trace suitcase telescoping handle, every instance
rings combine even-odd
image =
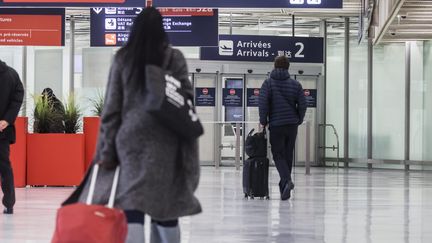
[[[93,198],[95,189],[96,181],[99,169],[99,165],[95,163],[93,170],[90,185],[89,191],[86,202],[89,205],[93,204],[92,203]],[[109,200],[107,207],[112,208],[114,207],[114,204],[116,192],[118,185],[119,178],[120,168],[118,165],[115,171],[113,182],[110,195]]]

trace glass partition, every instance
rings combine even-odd
[[[357,36],[351,36],[350,47],[350,76],[349,95],[350,99],[349,106],[350,111],[349,114],[349,154],[350,158],[362,159],[367,158],[367,120],[368,116],[367,109],[367,66],[368,56],[367,58],[368,49],[367,40],[358,45]]]
[[[340,27],[340,23],[329,23],[329,29],[327,45],[327,68],[326,73],[327,77],[326,112],[326,123],[334,125],[338,133],[340,141],[340,156],[343,156],[343,142],[342,140],[344,136],[344,106],[345,108],[344,99],[344,54],[345,56],[344,44],[343,31],[335,28]],[[336,139],[331,129],[326,129],[326,146],[332,146],[337,144]],[[336,158],[336,151],[326,150],[326,157]],[[335,32],[332,32],[333,28]]]
[[[426,113],[425,112],[425,105],[424,101],[425,97],[425,87],[426,83],[424,77],[424,69],[425,69],[423,57],[424,47],[423,42],[410,42],[411,50],[411,101],[410,144],[410,160],[423,160],[423,152],[425,148],[423,143],[425,135],[424,131],[425,129],[425,125],[424,121]]]
[[[404,111],[405,103],[405,43],[394,43],[381,45],[374,47],[373,74],[373,159],[398,160],[404,159],[404,147],[405,115]]]
[[[424,126],[423,147],[424,148],[423,153],[422,159],[428,161],[432,161],[432,150],[429,148],[432,148],[432,135],[431,137],[432,131],[432,41],[426,41],[424,47],[424,81],[425,79],[424,87],[424,91],[423,102],[424,106],[423,110],[424,112],[423,122]]]

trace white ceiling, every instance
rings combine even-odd
[[[417,40],[421,40],[432,39],[432,0],[405,0],[397,15],[394,18],[391,24],[383,38],[382,41],[398,41]]]

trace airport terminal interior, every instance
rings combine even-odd
[[[2,0],[0,4],[0,59],[16,70],[25,88],[25,100],[15,124],[18,140],[11,148],[11,160],[15,177],[16,203],[13,215],[0,214],[0,243],[36,243],[51,242],[56,225],[56,214],[62,203],[80,183],[93,160],[102,109],[111,65],[116,53],[126,42],[133,21],[146,4],[158,7],[164,18],[164,27],[173,46],[181,50],[187,61],[190,81],[193,87],[196,110],[205,131],[199,139],[200,182],[196,194],[202,205],[203,213],[193,216],[180,218],[181,243],[431,243],[432,236],[432,0],[234,0],[204,1],[192,0],[56,1]],[[270,142],[267,147],[270,162],[269,177],[269,197],[245,197],[243,185],[243,164],[248,158],[245,145],[250,131],[260,130],[258,102],[261,86],[272,70],[275,56],[286,55],[291,63],[289,71],[292,77],[302,84],[308,107],[304,121],[298,128],[292,177],[295,187],[289,200],[282,202],[278,184],[280,179],[272,156]],[[76,130],[65,134],[47,134],[35,128],[35,107],[43,90],[50,87],[60,101],[79,110]],[[145,228],[146,242],[150,242],[150,218],[146,217]]]

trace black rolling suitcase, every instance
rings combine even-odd
[[[253,199],[257,197],[269,199],[268,172],[269,174],[269,161],[267,157],[267,140],[265,132],[261,133],[252,134],[254,130],[249,133],[246,143],[246,151],[250,158],[244,161],[243,168],[243,189],[245,196],[245,198],[249,198]]]
[[[257,197],[269,199],[268,172],[269,174],[269,160],[265,157],[257,157],[255,158],[250,158],[244,162],[243,171],[243,188],[246,199],[247,198],[255,199],[253,198]]]

